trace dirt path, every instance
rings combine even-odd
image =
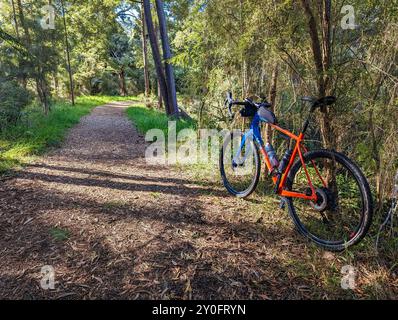
[[[129,103],[113,103],[97,108],[69,133],[63,147],[43,157],[11,179],[2,182],[0,188],[0,298],[51,299],[65,299],[122,298],[126,299],[161,298],[241,298],[245,299],[327,297],[323,282],[311,274],[311,263],[301,276],[292,272],[291,266],[310,257],[305,243],[290,227],[280,223],[281,211],[276,210],[274,219],[264,223],[258,217],[242,213],[251,202],[236,200],[227,196],[218,183],[194,183],[188,172],[173,168],[147,165],[143,156],[146,145],[143,138],[123,114]],[[50,264],[55,270],[55,290],[44,290],[40,287],[41,267]],[[261,208],[262,203],[252,203]]]

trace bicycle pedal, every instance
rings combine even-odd
[[[285,210],[286,205],[286,201],[283,199],[280,200],[279,208],[283,210],[284,208]]]

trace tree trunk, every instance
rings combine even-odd
[[[241,79],[242,83],[241,84],[242,88],[241,92],[242,98],[246,98],[248,94],[247,81],[247,64],[246,57],[244,52],[242,52],[241,57]],[[239,3],[239,26],[240,30],[244,31],[245,21],[244,22],[243,11],[243,5],[242,0],[240,0]]]
[[[119,71],[118,75],[119,77],[120,95],[122,96],[126,96],[128,95],[126,85],[125,72],[123,68]]]
[[[324,71],[323,67],[321,46],[319,38],[318,33],[316,22],[313,12],[311,8],[308,0],[301,0],[301,2],[308,20],[308,24],[309,32],[311,39],[311,43],[312,49],[317,75],[318,91],[320,96],[325,96],[325,88],[323,79],[323,75]]]
[[[162,0],[156,0],[156,4],[157,14],[159,22],[159,29],[160,33],[163,52],[163,56],[165,65],[165,69],[167,85],[169,102],[170,110],[170,115],[178,115],[178,111],[176,90],[174,74],[173,66],[168,62],[172,58],[167,31],[167,26],[164,11],[164,6]]]
[[[57,71],[53,72],[53,79],[54,83],[53,81],[54,86],[55,96],[58,96],[59,94],[59,82],[57,74]]]
[[[16,9],[14,0],[11,0],[12,7],[13,13],[13,18],[15,26],[16,33],[17,37],[17,39],[20,39],[19,31],[19,27],[16,15]]]
[[[368,123],[369,127],[369,131],[371,138],[371,143],[372,157],[375,162],[377,175],[376,176],[376,193],[379,197],[380,194],[381,188],[381,178],[379,172],[380,174],[381,161],[379,152],[378,143],[375,132],[374,122],[373,119],[374,115],[374,111],[373,107],[372,107],[369,112],[369,118]]]
[[[247,63],[245,58],[242,54],[242,98],[243,98],[247,97],[248,93],[247,78]]]
[[[331,0],[323,0],[322,24],[322,30],[323,40],[322,44],[323,54],[323,67],[325,74],[323,75],[324,77],[325,94],[330,96],[331,92],[331,85],[330,80],[331,82],[329,71],[331,67],[332,60],[331,53],[331,44],[332,46],[331,39]]]
[[[61,0],[61,4],[63,17],[64,32],[65,40],[66,55],[67,69],[69,77],[70,93],[70,94],[72,105],[75,105],[75,98],[74,89],[73,76],[71,67],[70,56],[70,49],[69,45],[67,28],[66,17],[65,9],[63,0]]]
[[[331,45],[331,0],[323,0],[322,28],[323,40],[322,44],[323,52],[323,59],[322,61],[324,73],[323,74],[323,83],[324,87],[323,96],[327,95],[331,95],[332,91],[332,85],[331,81],[330,72],[332,66]],[[329,111],[326,106],[321,109],[322,113],[321,124],[321,131],[323,142],[327,148],[332,149],[336,149],[336,145],[335,136],[331,124],[331,115]]]
[[[158,107],[159,109],[163,109],[163,102],[162,98],[163,100],[162,93],[160,88],[160,84],[158,80],[157,82],[157,86],[158,98]]]
[[[150,0],[143,0],[144,14],[151,47],[154,60],[155,67],[159,84],[161,95],[163,98],[165,105],[166,114],[169,115],[171,114],[171,110],[169,104],[168,92],[167,88],[167,84],[162,66],[161,58],[157,41],[155,32],[151,13],[151,9]]]
[[[43,72],[39,69],[38,74],[38,75],[36,79],[36,87],[38,94],[40,100],[42,104],[44,113],[47,116],[50,110],[49,99],[48,92],[48,88],[46,80],[44,77]],[[37,68],[40,69],[40,67]]]
[[[13,15],[14,25],[15,23],[16,38],[20,41],[21,39],[19,30],[19,26],[18,22],[17,17],[15,2],[14,0],[11,0]],[[27,76],[26,72],[23,71],[21,75],[18,75],[19,81],[21,85],[25,90],[27,86]],[[19,70],[24,70],[25,66],[25,64],[22,60],[20,63],[19,61]]]
[[[270,103],[271,103],[271,111],[273,112],[275,111],[275,107],[277,91],[277,82],[278,78],[279,68],[277,62],[272,73],[271,84],[268,98]],[[267,125],[267,137],[268,141],[272,142],[273,140],[273,136],[271,128],[271,126]]]
[[[36,84],[37,93],[40,101],[43,107],[43,110],[46,116],[49,111],[49,98],[48,87],[43,70],[42,71],[40,60],[36,66],[34,61],[29,62],[34,70],[34,77]],[[22,27],[24,31],[24,42],[28,51],[30,51],[32,47],[31,39],[28,26],[26,25],[25,18],[23,10],[22,2],[21,0],[17,0],[18,13],[20,22]]]
[[[314,61],[317,73],[318,93],[319,97],[323,97],[331,93],[331,89],[332,85],[330,79],[329,73],[332,66],[331,47],[331,38],[330,34],[331,24],[331,0],[322,0],[322,3],[318,2],[320,14],[322,14],[321,20],[322,36],[322,46],[319,37],[317,24],[309,0],[301,0],[302,5],[308,20],[308,25],[312,48]],[[328,149],[336,149],[336,143],[331,124],[331,118],[330,113],[326,106],[321,107],[322,114],[320,121],[320,129],[324,147]],[[328,187],[332,192],[337,193],[336,168],[333,163],[328,166],[326,173],[326,180]]]
[[[22,3],[21,0],[17,0],[18,11],[19,19],[21,23],[21,25],[24,31],[25,39],[25,43],[30,49],[31,42],[29,30],[25,22],[25,20]]]
[[[157,87],[158,107],[159,109],[163,109],[163,102],[164,98],[162,95],[161,84],[159,80],[159,78],[156,79]],[[157,25],[155,22],[154,29],[154,30],[156,38],[156,43],[159,44],[159,30]],[[168,112],[167,114],[169,114]],[[166,84],[167,86],[167,83]]]
[[[149,75],[148,62],[147,43],[146,34],[145,19],[144,15],[143,2],[142,4],[141,10],[142,30],[142,40],[143,60],[144,71],[145,91],[145,97],[148,98],[150,94],[150,82]]]
[[[331,12],[331,4],[330,0],[323,0],[322,32],[323,38],[322,47],[318,34],[318,30],[315,18],[309,2],[308,0],[301,0],[301,2],[308,20],[308,25],[312,48],[314,61],[317,73],[318,93],[319,97],[323,97],[326,95],[331,93],[331,82],[328,73],[330,70],[332,64],[331,57],[331,39],[330,34]],[[331,149],[335,149],[336,145],[331,125],[330,113],[325,106],[320,110],[322,111],[321,124],[321,133],[323,142],[325,147]]]

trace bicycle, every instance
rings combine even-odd
[[[310,115],[318,108],[333,105],[336,101],[336,97],[330,96],[321,98],[303,97],[303,101],[311,104],[310,112],[304,122],[301,132],[297,135],[279,126],[275,114],[269,109],[271,105],[265,100],[259,104],[247,98],[243,101],[233,101],[231,93],[227,93],[226,103],[230,117],[234,119],[233,106],[241,106],[240,112],[243,117],[253,117],[249,130],[244,133],[233,133],[227,134],[221,147],[219,165],[223,183],[229,193],[237,197],[246,198],[256,189],[260,177],[261,165],[260,152],[263,157],[268,175],[271,176],[274,187],[274,193],[281,197],[281,209],[287,205],[289,213],[299,233],[323,248],[333,251],[341,251],[360,242],[366,234],[372,222],[373,210],[372,198],[368,182],[358,166],[344,154],[332,150],[322,149],[309,151],[304,144],[304,137],[310,123]],[[293,148],[287,148],[280,163],[275,151],[269,141],[265,144],[261,135],[260,125],[264,121],[286,139],[289,145],[293,142]],[[245,176],[249,177],[247,183],[243,180]],[[238,183],[232,180],[236,178]]]

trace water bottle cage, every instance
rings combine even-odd
[[[279,168],[274,167],[276,168],[272,168],[269,172],[269,175],[272,177],[278,176],[280,173],[278,169]]]

